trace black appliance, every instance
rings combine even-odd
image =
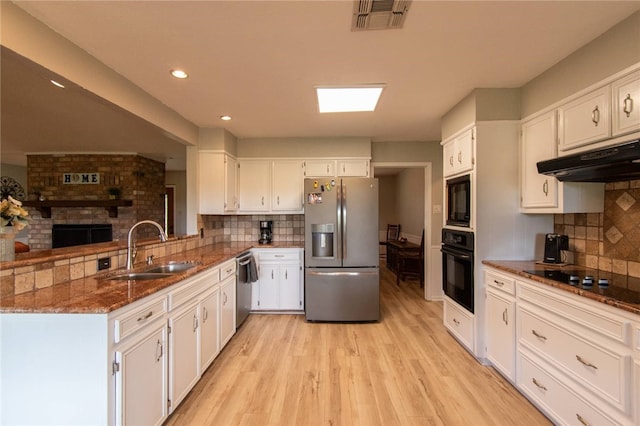
[[[544,253],[544,257],[543,262],[546,263],[558,264],[564,262],[562,250],[568,250],[568,236],[564,235],[554,234],[546,234],[545,238]]]
[[[442,255],[443,289],[445,295],[472,313],[474,312],[474,234],[470,232],[447,229],[442,229],[442,245],[441,249]]]
[[[267,244],[271,243],[272,239],[272,221],[261,221],[259,222],[260,230],[260,236],[259,243],[262,244]]]
[[[640,278],[636,278],[625,275],[616,274],[594,269],[564,269],[557,269],[528,270],[522,271],[528,274],[559,282],[580,289],[584,292],[588,292],[601,295],[616,300],[627,303],[640,304],[640,292],[632,290],[630,288],[640,288]]]
[[[54,224],[52,227],[52,248],[56,248],[95,243],[112,241],[112,224]]]
[[[598,149],[538,162],[537,167],[539,173],[556,177],[559,181],[574,182],[610,182],[640,179],[640,139],[619,145]]]
[[[469,227],[471,216],[471,177],[469,174],[455,178],[446,180],[446,224],[450,226],[456,226]]]

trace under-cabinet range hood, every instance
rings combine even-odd
[[[640,179],[640,139],[609,147],[579,153],[538,162],[537,167],[539,173],[556,177],[559,181],[570,182],[610,182]]]

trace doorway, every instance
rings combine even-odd
[[[386,223],[401,223],[401,235],[416,243],[420,242],[421,233],[424,229],[425,244],[424,249],[424,268],[425,274],[424,281],[423,298],[427,299],[428,295],[432,293],[429,277],[431,269],[430,249],[431,241],[431,186],[432,178],[431,174],[432,166],[430,162],[399,162],[395,163],[372,163],[372,176],[380,179],[381,194],[379,215],[380,219],[379,229],[386,229]],[[389,192],[396,193],[389,196]],[[394,207],[399,210],[394,212]]]

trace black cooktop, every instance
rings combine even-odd
[[[542,270],[526,270],[525,273],[542,277],[560,282],[582,290],[620,301],[621,302],[633,304],[640,304],[640,292],[629,289],[629,287],[636,288],[640,288],[640,278],[635,278],[625,275],[615,274],[593,269],[584,270],[550,269]]]

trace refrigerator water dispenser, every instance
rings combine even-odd
[[[333,258],[334,256],[333,250],[334,244],[333,245],[334,237],[334,224],[311,224],[312,242],[312,257],[317,258]]]

